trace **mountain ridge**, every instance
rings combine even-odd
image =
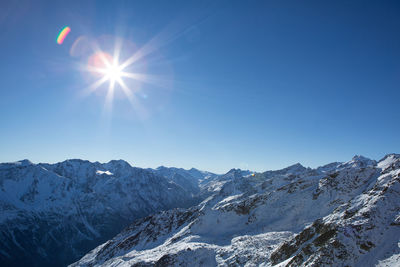
[[[399,204],[400,184],[400,154],[391,154],[378,161],[357,156],[346,162],[329,164],[315,169],[300,167],[257,173],[253,176],[232,177],[202,203],[189,209],[168,211],[155,214],[135,222],[115,237],[93,250],[80,260],[71,266],[178,266],[184,265],[201,266],[338,266],[358,266],[372,264],[376,266],[395,266],[400,263],[400,250],[398,245],[400,237],[400,208]]]
[[[314,262],[322,262],[321,250],[313,249],[314,257],[303,253],[310,248],[296,241],[297,236],[314,231],[314,237],[305,242],[309,243],[320,235],[318,220],[327,221],[330,217],[341,218],[334,223],[340,225],[346,216],[335,212],[342,206],[374,188],[378,181],[397,184],[396,176],[400,166],[400,155],[392,153],[377,161],[357,155],[347,162],[334,162],[313,169],[297,163],[282,169],[262,172],[234,169],[220,175],[192,168],[188,169],[161,166],[155,169],[134,167],[124,160],[112,160],[106,163],[95,162],[79,159],[70,159],[57,163],[33,163],[27,159],[15,162],[0,163],[0,237],[3,242],[0,246],[0,262],[15,266],[45,266],[64,265],[84,256],[75,266],[112,265],[115,259],[111,258],[95,263],[85,260],[99,247],[84,255],[90,249],[102,243],[109,244],[111,238],[120,232],[129,235],[128,242],[123,242],[125,249],[135,243],[141,246],[129,264],[165,264],[169,265],[190,263],[185,258],[197,257],[210,265],[230,265],[263,264],[268,266],[273,263],[294,266]],[[291,248],[293,242],[302,254],[279,254],[279,246]],[[134,238],[126,229],[133,231],[136,226],[145,232]],[[257,249],[263,243],[268,249],[261,250]],[[185,246],[189,251],[184,251],[175,246]],[[335,231],[342,234],[342,228],[334,227]],[[393,258],[384,259],[390,262],[397,259],[394,253]],[[131,253],[122,249],[116,254]],[[74,255],[71,257],[57,257],[57,255]],[[367,242],[363,242],[363,247],[372,246]],[[397,226],[396,217],[390,222]],[[318,226],[308,229],[314,222]],[[153,250],[160,250],[160,254],[154,254]],[[102,256],[107,255],[106,250],[102,250]],[[240,254],[247,255],[247,261]],[[135,227],[129,226],[133,220]],[[351,257],[361,257],[357,253]],[[162,231],[164,239],[158,233]],[[22,253],[26,258],[18,257]],[[381,177],[386,175],[392,179]],[[143,258],[147,254],[152,257]]]
[[[197,196],[199,189],[195,187],[189,187],[185,181],[178,180],[174,181],[155,172],[140,168],[134,167],[122,160],[115,160],[104,163],[94,162],[78,159],[70,159],[55,164],[41,163],[35,164],[27,160],[10,163],[0,163],[0,238],[4,242],[0,243],[0,262],[14,266],[23,266],[27,264],[34,266],[45,266],[64,265],[77,259],[93,247],[115,235],[133,220],[160,210],[165,210],[176,207],[188,207],[200,201]],[[63,258],[56,255],[73,255]]]

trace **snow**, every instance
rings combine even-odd
[[[36,255],[37,259],[46,258],[46,251],[57,249],[67,249],[66,254],[71,255],[71,260],[77,260],[76,256],[87,252],[86,244],[93,246],[94,240],[103,240],[116,234],[135,219],[158,211],[176,207],[187,207],[198,201],[192,192],[183,189],[184,184],[172,183],[167,179],[150,171],[130,166],[127,162],[119,160],[106,163],[92,162],[76,159],[53,164],[34,164],[27,161],[0,164],[0,239],[10,241],[0,244],[1,255],[5,255],[9,258],[18,260],[17,256],[32,251],[32,255]],[[58,263],[54,265],[66,265]]]
[[[271,255],[280,252],[284,243],[291,242],[297,246],[289,255],[283,257],[275,266],[293,265],[293,261],[301,261],[294,266],[320,265],[325,266],[338,265],[393,266],[399,265],[399,241],[400,233],[396,225],[400,223],[399,204],[398,200],[400,188],[397,178],[400,171],[397,167],[398,158],[389,156],[379,162],[356,155],[352,160],[344,163],[332,163],[314,170],[297,164],[281,170],[258,173],[252,176],[235,169],[224,175],[212,179],[202,188],[211,193],[202,203],[187,211],[171,211],[150,216],[144,221],[137,221],[128,229],[108,242],[102,249],[91,252],[72,266],[129,266],[137,264],[158,264],[172,266],[272,266]],[[325,227],[333,227],[337,233],[331,240],[337,240],[342,245],[336,248],[327,243],[322,243],[323,249],[313,244],[322,240],[322,234],[318,233],[304,241],[298,238],[299,234],[314,227],[316,220]],[[335,256],[340,254],[345,246],[348,257],[345,261]],[[311,254],[301,254],[306,246],[310,246]],[[384,172],[388,167],[393,168],[388,172]]]
[[[400,253],[396,254],[394,254],[389,257],[389,258],[379,261],[377,265],[375,266],[380,267],[391,267],[400,266]]]
[[[219,203],[223,204],[221,203],[231,202],[231,201],[236,199],[242,196],[244,194],[236,194],[238,195],[234,195],[227,197],[219,202]]]
[[[17,234],[28,229],[36,235],[24,237],[28,240],[34,240],[38,253],[45,258],[49,248],[38,242],[42,240],[60,244],[66,243],[75,249],[75,244],[104,236],[105,231],[114,230],[108,238],[127,226],[120,234],[92,250],[71,266],[128,266],[146,264],[168,266],[281,266],[332,266],[400,266],[400,204],[398,200],[400,192],[400,155],[390,154],[378,162],[361,156],[356,156],[344,163],[334,162],[315,169],[296,164],[280,170],[257,173],[234,169],[223,175],[217,175],[199,170],[161,167],[154,170],[135,168],[125,161],[117,160],[106,163],[92,162],[76,159],[54,164],[34,164],[28,161],[0,164],[0,233],[2,240],[11,240],[8,244],[0,246],[0,257],[15,257],[15,252],[7,247],[12,246],[19,255],[27,249],[25,241]],[[324,241],[322,232],[324,228],[334,230],[335,234]],[[180,205],[192,208],[168,210]],[[347,258],[339,258],[344,252]],[[46,225],[45,231],[41,228],[41,224]]]
[[[103,174],[108,175],[112,175],[114,174],[109,171],[105,171],[97,170],[96,173],[98,175],[102,175]]]

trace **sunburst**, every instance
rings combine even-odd
[[[106,90],[105,100],[103,108],[103,111],[110,114],[112,113],[114,97],[116,90],[122,91],[126,98],[130,103],[132,107],[140,118],[147,118],[149,106],[141,103],[139,96],[147,99],[147,94],[141,94],[142,83],[146,83],[151,87],[155,86],[161,88],[168,88],[172,81],[168,75],[152,74],[148,74],[141,72],[137,72],[137,70],[147,70],[148,63],[145,58],[150,54],[155,53],[157,49],[153,45],[147,44],[137,50],[123,61],[120,62],[120,54],[127,54],[127,50],[122,53],[122,39],[116,39],[112,55],[106,50],[101,49],[97,42],[92,42],[92,54],[89,58],[88,63],[80,67],[80,71],[91,73],[91,79],[95,78],[95,81],[82,91],[83,96],[87,96],[101,88]],[[131,51],[132,47],[128,44],[126,49]],[[134,83],[129,83],[128,80],[134,80]]]
[[[138,74],[127,72],[126,69],[133,63],[127,64],[119,64],[120,45],[115,47],[114,55],[112,56],[108,53],[101,50],[96,47],[93,54],[89,59],[89,63],[85,70],[90,72],[100,79],[98,79],[92,84],[88,87],[88,92],[90,93],[96,90],[105,83],[108,82],[109,83],[105,102],[106,109],[111,109],[114,95],[114,91],[117,85],[122,90],[130,102],[137,108],[137,102],[134,95],[132,91],[126,84],[122,77],[124,77],[132,79],[136,79]]]

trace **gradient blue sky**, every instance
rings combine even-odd
[[[125,159],[133,165],[141,167],[174,166],[187,168],[194,167],[221,173],[237,167],[259,171],[284,167],[297,162],[313,167],[334,161],[346,161],[356,154],[378,159],[389,153],[400,152],[400,90],[400,4],[396,1],[145,1],[0,1],[0,68],[1,72],[0,101],[0,161],[14,161],[26,158],[34,162],[58,162],[72,157],[104,162],[113,159]],[[81,92],[93,81],[77,67],[84,65],[89,54],[79,58],[70,56],[70,47],[79,36],[86,36],[107,50],[117,37],[123,39],[122,56],[128,57],[144,46],[153,49],[138,68],[158,78],[154,84],[132,83],[127,85],[134,87],[140,108],[133,107],[117,87],[112,113],[103,109],[107,86],[100,87],[94,94],[84,97]],[[61,46],[55,42],[58,32],[67,24],[72,30]]]

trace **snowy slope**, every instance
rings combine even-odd
[[[270,171],[253,175],[242,175],[241,170],[232,170],[224,177],[219,177],[214,181],[219,184],[219,188],[200,204],[189,209],[177,209],[158,213],[136,221],[117,236],[93,250],[72,266],[247,266],[399,266],[400,250],[400,155],[391,154],[378,162],[359,156],[345,163],[332,163],[316,169],[306,168],[299,164],[277,171]]]
[[[179,179],[169,179],[152,171],[133,167],[123,160],[115,160],[104,164],[80,160],[69,160],[54,164],[34,164],[25,160],[17,162],[0,164],[0,265],[17,266],[50,266],[65,265],[78,259],[90,250],[118,233],[133,220],[158,211],[178,207],[188,207],[200,201],[193,196],[200,190],[188,182],[186,176]]]

